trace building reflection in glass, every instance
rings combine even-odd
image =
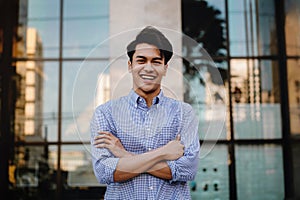
[[[251,138],[255,139],[262,138],[281,138],[281,119],[279,95],[278,65],[275,61],[263,60],[262,61],[256,60],[240,59],[231,61],[231,72],[232,76],[231,80],[232,84],[231,90],[232,96],[233,116],[235,132],[235,136],[237,139],[242,138]],[[252,71],[248,69],[252,67]]]
[[[190,63],[184,61],[184,100],[193,105],[200,119],[199,132],[200,140],[220,140],[218,144],[205,156],[201,160],[199,171],[195,180],[190,183],[193,199],[230,198],[231,193],[237,192],[238,200],[255,193],[254,198],[282,199],[284,195],[283,165],[282,118],[281,113],[279,61],[277,45],[277,24],[275,14],[275,4],[273,0],[248,0],[240,1],[230,0],[226,1],[214,0],[209,1],[183,0],[182,5],[182,27],[185,34],[197,41],[199,45],[188,49],[183,40],[183,55],[189,58]],[[31,1],[21,0],[19,12],[19,25],[13,47],[16,69],[14,79],[16,86],[14,121],[12,127],[14,134],[14,153],[11,157],[9,172],[10,189],[15,193],[16,199],[28,199],[39,196],[43,199],[53,199],[56,191],[60,190],[63,197],[76,198],[85,191],[92,193],[92,187],[104,189],[106,187],[97,183],[93,175],[87,149],[89,142],[88,122],[90,116],[86,114],[93,110],[93,103],[100,104],[108,100],[111,94],[111,76],[108,72],[101,78],[84,82],[87,87],[98,85],[93,98],[80,93],[78,100],[78,108],[72,114],[72,89],[76,74],[83,60],[97,43],[107,38],[109,34],[109,1],[91,1],[85,2],[64,0],[64,15],[60,16],[60,1]],[[299,2],[295,0],[286,0],[285,4],[286,16],[285,23],[289,102],[290,112],[290,127],[293,138],[298,138],[300,131],[300,114],[299,33]],[[92,55],[87,67],[93,69],[84,76],[96,75],[96,67],[107,65],[109,54],[109,46]],[[293,146],[295,180],[296,186],[299,182],[298,147],[296,142]],[[224,118],[218,114],[227,112],[225,126],[219,134],[210,129],[223,122]],[[216,81],[211,72],[212,66],[217,67],[223,83]],[[203,60],[201,47],[207,51],[213,60]],[[232,177],[236,177],[236,191],[231,190]],[[84,37],[79,27],[83,27],[90,37]],[[78,135],[74,119],[81,122]],[[97,190],[98,197],[102,194],[104,190]],[[63,91],[60,97],[59,90],[60,83]],[[64,33],[59,44],[59,33]],[[63,27],[59,26],[61,18],[63,22]],[[227,94],[232,95],[229,101]],[[224,96],[223,88],[227,89]]]

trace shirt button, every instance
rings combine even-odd
[[[153,186],[150,186],[149,189],[152,190],[153,190]]]
[[[153,149],[149,148],[147,149],[150,151]]]

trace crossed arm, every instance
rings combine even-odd
[[[198,135],[198,121],[191,107],[184,109],[181,123],[183,124],[180,130],[181,139],[180,137],[178,137],[163,146],[145,153],[136,155],[130,153],[125,150],[119,139],[112,134],[107,132],[98,133],[99,130],[114,130],[114,126],[110,124],[101,110],[97,110],[91,123],[91,129],[92,135],[91,140],[92,146],[93,166],[95,174],[100,183],[122,182],[137,176],[142,173],[149,173],[159,178],[171,181],[188,181],[194,179],[198,169],[200,145]],[[181,143],[180,139],[184,143],[184,147]]]
[[[114,173],[114,181],[116,182],[125,181],[138,175],[146,172],[160,178],[168,180],[172,179],[172,175],[171,170],[167,164],[166,160],[175,160],[183,156],[184,150],[184,145],[180,143],[180,135],[177,136],[176,139],[159,148],[145,153],[136,155],[131,153],[127,152],[121,143],[119,139],[112,134],[108,132],[99,132],[99,135],[95,136],[94,145],[97,148],[105,148],[109,150],[113,155],[119,159],[116,169]]]

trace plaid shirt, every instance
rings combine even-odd
[[[118,137],[126,150],[132,153],[140,154],[167,144],[170,140],[174,140],[177,134],[180,133],[182,142],[185,146],[184,156],[176,160],[167,162],[172,174],[172,180],[166,180],[158,178],[147,173],[143,173],[138,176],[123,182],[114,182],[113,175],[119,159],[115,157],[110,151],[104,148],[95,148],[92,144],[91,148],[94,173],[99,182],[107,184],[105,199],[123,199],[137,200],[148,199],[158,200],[177,199],[191,199],[188,181],[193,180],[197,171],[199,160],[199,153],[200,147],[198,133],[198,120],[190,105],[164,96],[162,90],[158,96],[154,98],[150,108],[146,106],[146,101],[132,90],[128,96],[122,97],[116,100],[112,100],[96,108],[91,123],[91,144],[98,131],[108,131]]]

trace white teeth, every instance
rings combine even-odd
[[[155,77],[154,76],[142,75],[141,74],[141,78],[149,80],[154,80]]]

